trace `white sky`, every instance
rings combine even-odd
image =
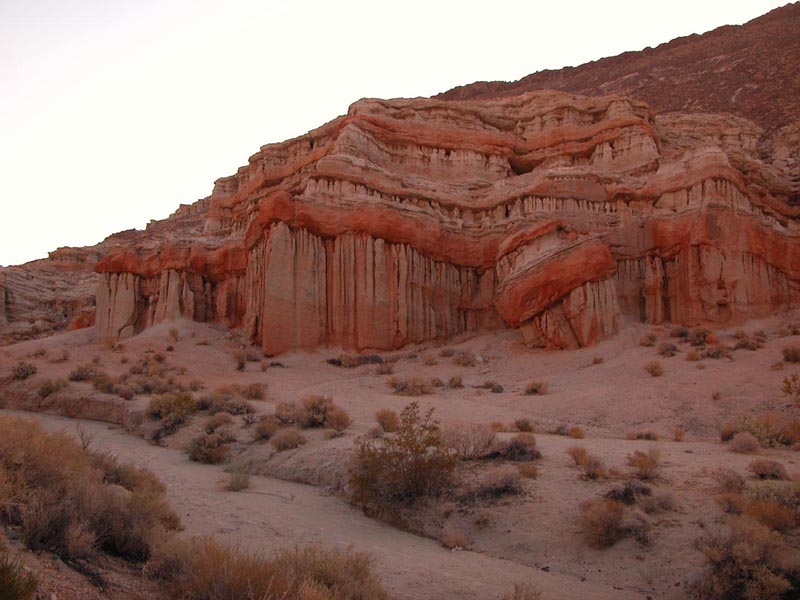
[[[659,44],[679,36],[704,32],[724,24],[741,24],[785,3],[765,0],[704,0],[661,2],[586,1],[582,2],[401,0],[396,2],[349,0],[0,0],[0,265],[16,264],[42,257],[59,246],[95,244],[111,233],[144,225],[210,193],[214,179],[231,174],[263,145],[299,135],[345,113],[349,104],[362,97],[429,96],[455,86],[481,80],[513,80],[544,68],[558,68]]]

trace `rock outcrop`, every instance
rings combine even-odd
[[[536,73],[517,82],[479,83],[452,90],[435,99],[358,101],[347,114],[299,138],[262,147],[235,175],[218,180],[210,197],[180,208],[169,219],[111,237],[93,248],[59,249],[49,259],[0,270],[0,339],[9,341],[92,324],[102,339],[114,341],[176,316],[241,328],[270,354],[327,344],[359,349],[389,349],[415,342],[506,327],[518,328],[526,344],[559,348],[586,346],[617,332],[625,320],[725,326],[798,306],[798,212],[800,208],[800,62],[800,4],[791,4],[740,27],[729,27],[569,69]]]
[[[763,130],[753,123],[730,115],[653,115],[644,103],[616,96],[590,98],[555,92],[536,92],[515,97],[457,102],[425,99],[356,102],[346,115],[300,138],[263,147],[235,176],[217,180],[213,194],[192,210],[195,224],[181,236],[143,238],[108,252],[95,266],[102,275],[97,294],[96,326],[99,334],[112,341],[177,316],[241,327],[270,354],[331,343],[359,350],[397,348],[409,343],[505,327],[519,328],[527,344],[560,348],[586,346],[615,333],[625,318],[649,322],[727,325],[795,306],[800,298],[800,242],[796,209],[782,193],[788,172],[764,161],[757,148]]]

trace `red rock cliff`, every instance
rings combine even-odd
[[[345,116],[294,140],[262,147],[236,175],[217,181],[212,196],[192,210],[195,226],[177,235],[150,235],[110,250],[95,266],[102,276],[97,293],[96,329],[103,338],[116,339],[178,315],[242,328],[269,353],[333,343],[357,349],[390,349],[412,342],[504,327],[520,328],[528,343],[552,347],[586,346],[617,331],[624,317],[652,322],[729,324],[794,306],[800,297],[797,213],[784,192],[794,171],[765,158],[756,149],[763,131],[752,122],[728,115],[652,115],[646,104],[614,96],[588,98],[557,92],[536,92],[513,97],[455,102],[440,100],[361,100]]]

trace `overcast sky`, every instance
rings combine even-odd
[[[215,178],[231,174],[264,144],[300,135],[345,112],[358,98],[428,96],[475,80],[514,80],[537,70],[570,66],[669,41],[678,36],[704,32],[725,24],[741,24],[785,3],[762,0],[732,1],[613,2],[458,1],[258,0],[0,0],[0,265],[16,264],[42,257],[59,246],[93,245],[112,233],[168,216],[177,206],[209,195]]]

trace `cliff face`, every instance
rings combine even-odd
[[[796,213],[785,192],[797,172],[790,144],[776,142],[777,151],[765,158],[758,148],[765,131],[748,120],[724,115],[653,115],[645,104],[616,96],[590,98],[555,92],[536,92],[513,97],[455,102],[440,100],[362,100],[351,107],[348,114],[300,138],[263,147],[235,176],[217,180],[212,196],[191,209],[192,225],[161,236],[156,226],[149,235],[111,249],[99,260],[96,325],[99,335],[112,341],[178,315],[242,328],[270,354],[331,343],[357,349],[388,349],[424,340],[505,327],[519,328],[528,344],[552,347],[587,346],[618,331],[624,317],[655,323],[730,324],[795,306],[800,298],[800,254]]]

